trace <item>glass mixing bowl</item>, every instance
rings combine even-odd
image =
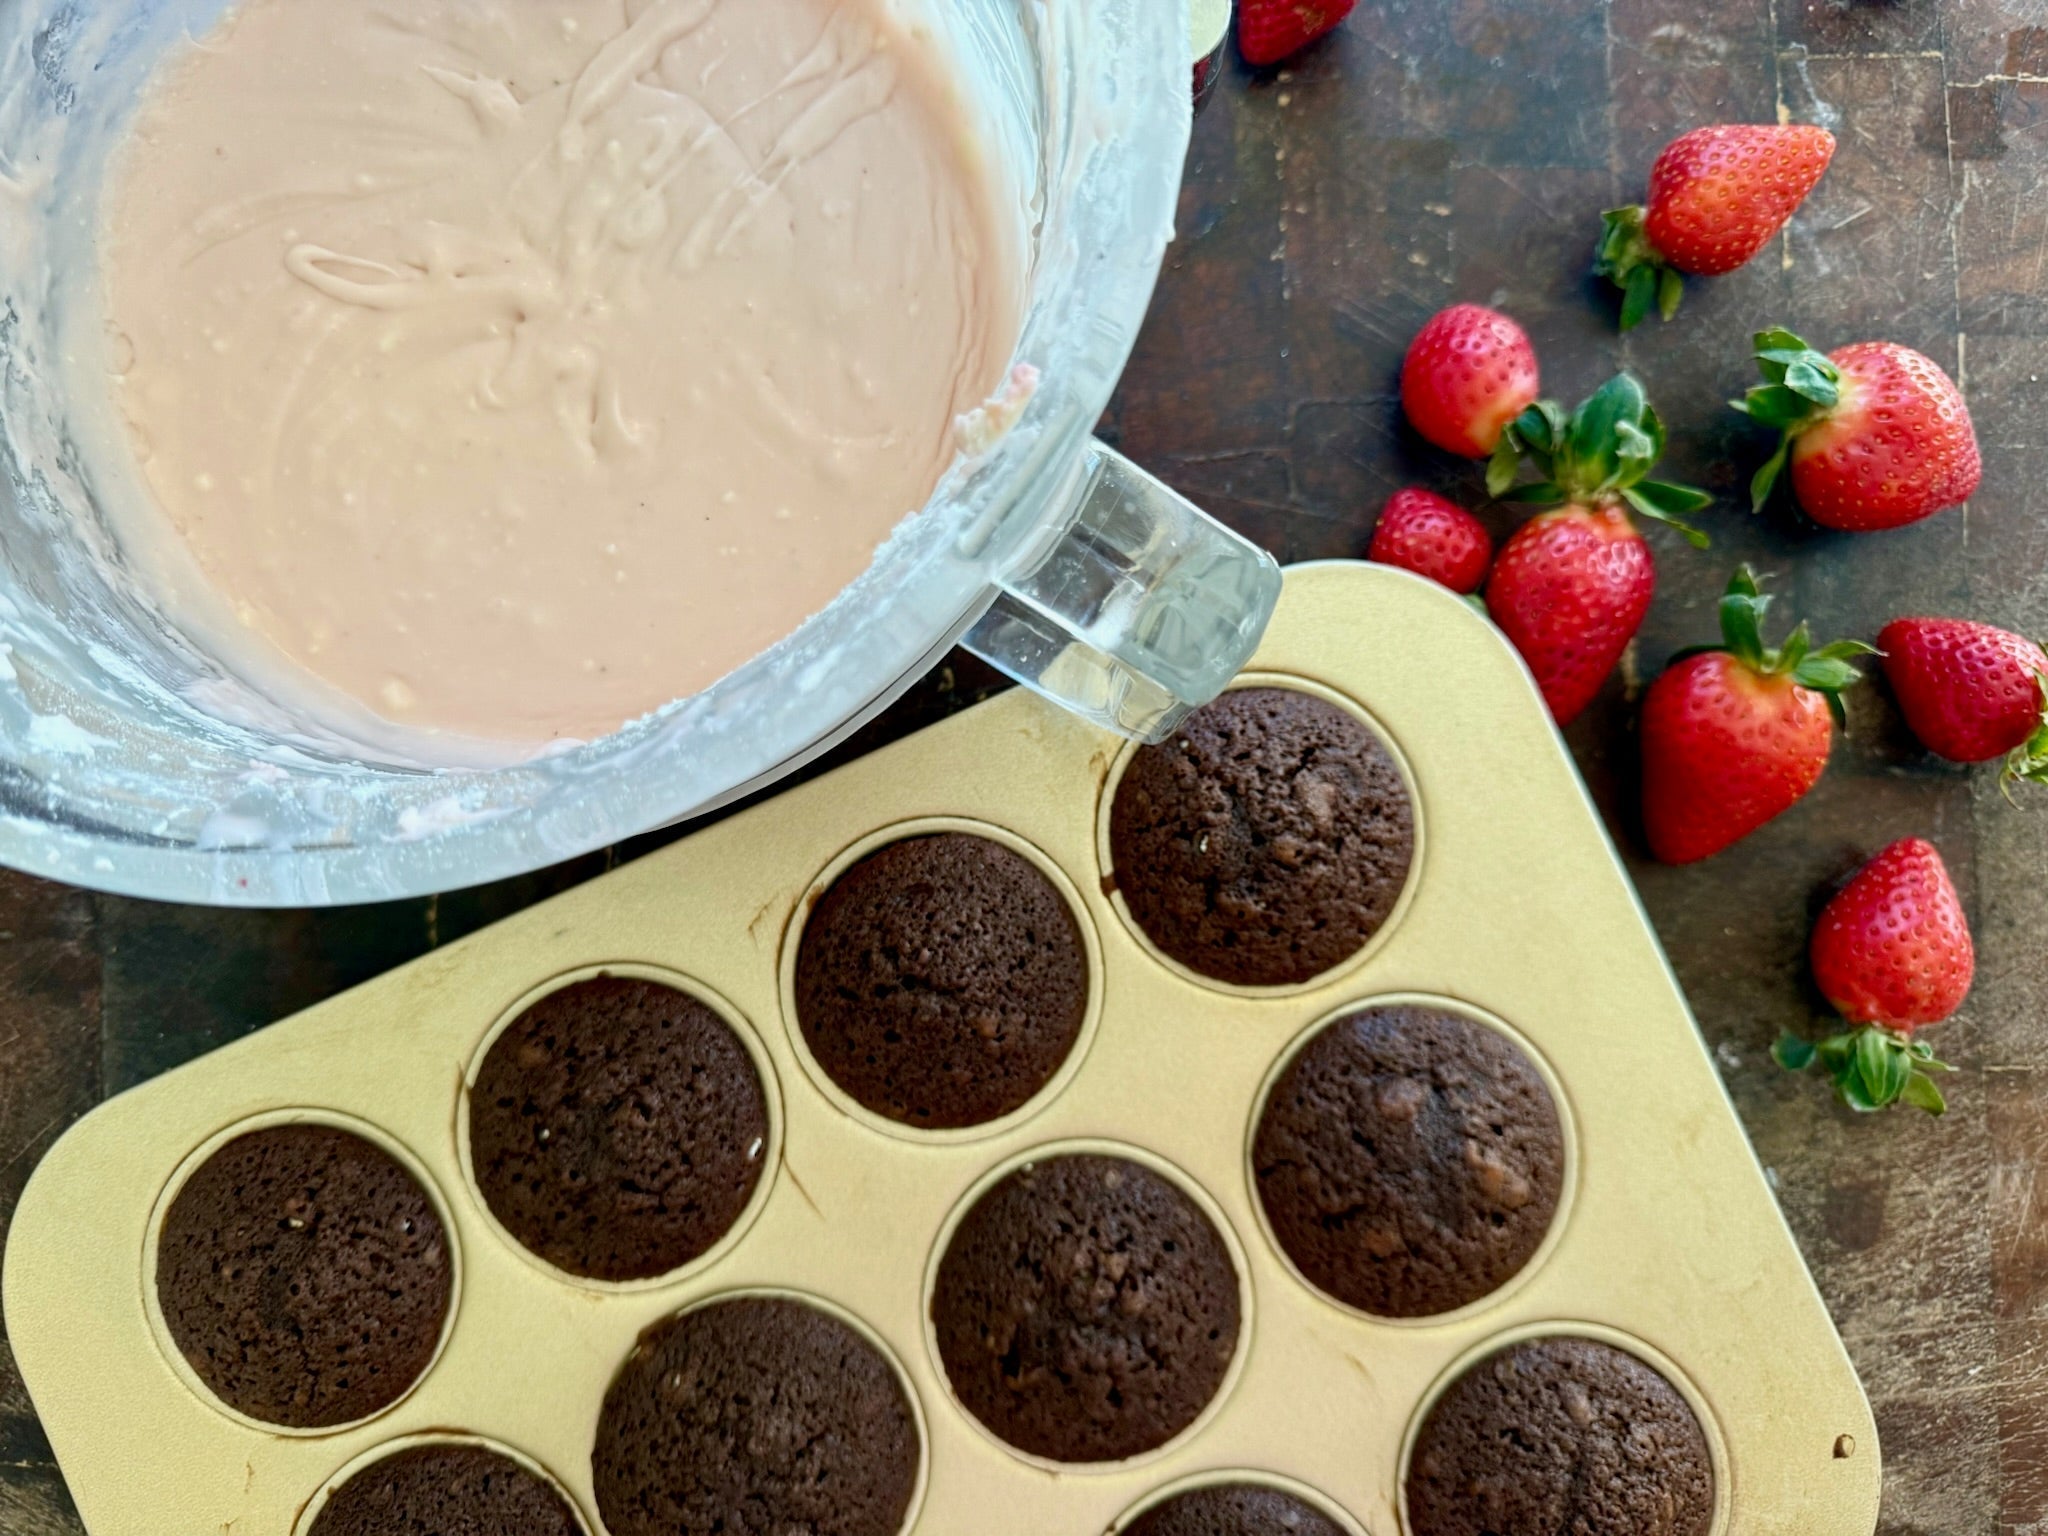
[[[0,0],[0,862],[92,887],[167,900],[275,906],[363,902],[458,888],[544,866],[720,805],[790,772],[880,710],[958,641],[1064,706],[1129,735],[1156,738],[1219,691],[1255,649],[1280,587],[1274,562],[1090,438],[1142,321],[1171,227],[1190,121],[1188,0],[900,0],[946,37],[1030,215],[1029,311],[1017,357],[1041,382],[1014,429],[977,457],[957,464],[924,510],[905,521],[859,580],[796,633],[705,691],[603,740],[511,767],[423,768],[300,724],[253,692],[161,616],[123,558],[95,484],[105,479],[56,380],[58,360],[100,343],[88,290],[104,156],[164,47],[211,24],[224,0]]]

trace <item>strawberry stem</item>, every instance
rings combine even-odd
[[[1840,1101],[1857,1112],[1871,1113],[1903,1101],[1937,1116],[1945,1112],[1947,1104],[1933,1074],[1955,1070],[1934,1055],[1933,1048],[1904,1034],[1875,1026],[1861,1026],[1816,1042],[1788,1033],[1780,1037],[1771,1052],[1779,1067],[1796,1074],[1817,1068],[1831,1083]]]
[[[1673,319],[1681,306],[1685,290],[1683,275],[1676,268],[1666,267],[1660,271],[1658,285],[1660,317],[1667,322]]]
[[[1672,525],[1697,547],[1707,548],[1707,538],[1683,519],[1713,503],[1708,492],[1648,479],[1667,443],[1664,425],[1634,375],[1623,371],[1568,414],[1555,401],[1539,401],[1508,426],[1488,469],[1488,491],[1501,500],[1538,505],[1627,503],[1643,516]],[[1524,456],[1533,464],[1540,478],[1518,486],[1513,482]]]
[[[1787,466],[1793,439],[1830,416],[1840,402],[1841,374],[1832,362],[1791,331],[1774,326],[1754,334],[1755,355],[1765,382],[1730,404],[1762,425],[1782,433],[1778,449],[1751,480],[1752,511],[1763,510]]]
[[[2048,786],[2048,675],[2036,674],[2043,701],[2042,723],[2033,736],[2013,752],[2007,760],[2003,776],[2006,793],[2010,797],[2012,785],[2018,781]]]
[[[1730,653],[1760,676],[1788,676],[1798,685],[1824,695],[1838,723],[1846,721],[1839,694],[1862,679],[1853,662],[1856,658],[1881,654],[1876,648],[1859,641],[1840,641],[1816,648],[1808,625],[1801,622],[1778,648],[1765,644],[1762,623],[1774,599],[1763,592],[1750,566],[1742,565],[1734,573],[1718,606],[1723,642],[1720,646],[1696,647],[1676,658],[1716,651]]]
[[[1603,233],[1596,251],[1595,274],[1609,279],[1622,290],[1620,329],[1625,332],[1635,329],[1655,307],[1666,322],[1673,318],[1682,302],[1684,290],[1683,276],[1670,265],[1647,237],[1645,208],[1636,205],[1607,211],[1603,216]]]

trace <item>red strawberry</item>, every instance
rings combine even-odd
[[[1859,343],[1823,357],[1790,332],[1776,327],[1756,335],[1757,357],[1766,381],[1736,406],[1755,420],[1784,434],[1780,448],[1752,480],[1753,503],[1760,511],[1790,460],[1795,498],[1810,517],[1827,527],[1858,533],[1908,525],[1968,500],[1982,482],[1982,458],[1969,414],[1959,390],[1937,364],[1916,351],[1891,343]]]
[[[1887,625],[1878,637],[1885,670],[1912,731],[1930,750],[1952,761],[1971,763],[2007,758],[2007,777],[2048,784],[2048,654],[2031,640],[1989,625],[1942,618],[1904,618]]]
[[[1517,531],[1503,548],[1486,589],[1489,613],[1528,663],[1558,724],[1569,724],[1591,703],[1643,622],[1655,593],[1655,562],[1647,544],[1619,504],[1596,507],[1574,505],[1537,516]]]
[[[1620,325],[1627,331],[1646,318],[1653,302],[1669,320],[1683,299],[1682,272],[1711,277],[1734,271],[1752,259],[1775,237],[1817,184],[1832,160],[1836,140],[1827,130],[1812,126],[1716,125],[1691,131],[1666,146],[1652,168],[1648,204],[1609,211],[1596,269],[1625,291]]]
[[[1626,508],[1667,522],[1710,503],[1703,493],[1646,479],[1664,447],[1664,428],[1633,376],[1621,373],[1567,418],[1553,402],[1535,404],[1507,429],[1489,471],[1489,488],[1516,501],[1567,503],[1562,509],[1537,516],[1515,533],[1498,558],[1487,588],[1488,610],[1531,667],[1558,724],[1568,724],[1591,702],[1641,625],[1655,590],[1654,560]],[[1510,490],[1520,452],[1532,457],[1545,479]],[[1701,536],[1677,524],[1696,543]]]
[[[1719,606],[1725,646],[1685,655],[1655,681],[1645,699],[1641,725],[1644,821],[1651,850],[1665,864],[1687,864],[1716,854],[1792,807],[1817,784],[1828,762],[1841,689],[1860,679],[1849,658],[1873,653],[1871,647],[1850,641],[1815,650],[1804,624],[1778,650],[1764,647],[1760,625],[1769,603],[1746,566],[1737,572]]]
[[[1421,574],[1463,595],[1475,592],[1485,579],[1493,554],[1492,541],[1478,518],[1445,498],[1423,489],[1410,488],[1397,491],[1385,505],[1370,546],[1369,559]]]
[[[1826,905],[1812,937],[1811,954],[1815,977],[1823,994],[1848,1022],[1879,1025],[1906,1033],[1947,1020],[1962,1004],[1974,979],[1974,948],[1960,902],[1939,852],[1924,840],[1908,839],[1892,844],[1871,861]]]
[[[1786,1036],[1774,1052],[1786,1068],[1800,1071],[1818,1062],[1847,1104],[1862,1111],[1881,1108],[1902,1099],[1939,1114],[1946,1105],[1928,1073],[1946,1069],[1913,1033],[1950,1017],[1965,1000],[1974,979],[1974,945],[1960,902],[1938,850],[1924,840],[1908,839],[1892,844],[1862,869],[1825,908],[1811,938],[1811,961],[1819,989],[1854,1028],[1817,1044]]]
[[[1238,37],[1240,53],[1249,64],[1262,67],[1279,63],[1330,32],[1355,8],[1356,0],[1239,0]]]
[[[1420,330],[1407,353],[1402,376],[1402,401],[1410,423],[1426,440],[1450,452],[1472,458],[1488,457],[1501,443],[1504,428],[1538,399],[1541,378],[1534,349],[1522,328],[1507,316],[1477,305],[1461,304],[1438,313]]]

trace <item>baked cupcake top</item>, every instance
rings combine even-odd
[[[1570,1532],[1575,1536],[1706,1536],[1714,1515],[1715,1479],[1706,1436],[1687,1401],[1658,1371],[1626,1351],[1588,1339],[1553,1336],[1511,1347],[1478,1364],[1450,1386],[1426,1419],[1413,1451],[1406,1485],[1411,1536],[1492,1536],[1496,1533]]]
[[[1122,1536],[1345,1536],[1341,1529],[1322,1512],[1279,1490],[1257,1484],[1216,1485],[1183,1494],[1146,1512],[1125,1530]]]
[[[1133,1161],[1100,1155],[1066,1155],[1022,1168],[989,1190],[963,1218],[941,1260],[931,1308],[943,1366],[962,1405],[998,1437],[1022,1451],[1061,1462],[1100,1463],[1126,1459],[1163,1446],[1193,1424],[1221,1388],[1237,1349],[1242,1315],[1238,1276],[1223,1238],[1195,1201],[1170,1180]]]
[[[376,1460],[334,1491],[311,1526],[308,1536],[582,1536],[582,1526],[560,1494],[549,1482],[505,1455],[474,1445],[433,1444],[410,1448]]]
[[[982,836],[952,833],[892,842],[847,870],[821,898],[803,928],[794,976],[798,1025],[819,1067],[855,1101],[889,1120],[924,1129],[955,1129],[997,1120],[1029,1103],[1057,1075],[1076,1045],[1086,1015],[1090,977],[1081,931],[1063,896],[1038,868],[1008,847]]]
[[[1111,811],[1110,843],[1115,882],[1136,925],[1170,958],[1215,981],[1250,986],[1297,985],[1327,972],[1357,953],[1389,919],[1407,882],[1415,848],[1414,810],[1402,775],[1386,747],[1359,719],[1314,695],[1278,687],[1230,691],[1190,716],[1170,740],[1137,751],[1119,783]]]
[[[327,1429],[373,1416],[403,1397],[434,1360],[452,1300],[453,1262],[443,1225],[430,1198],[410,1172],[382,1149],[347,1131],[317,1123],[256,1130],[227,1142],[192,1173],[171,1203],[160,1231],[155,1280],[160,1310],[174,1343],[201,1381],[226,1405],[258,1421],[293,1429]]]
[[[725,1020],[693,996],[653,981],[601,975],[561,988],[532,1005],[492,1042],[470,1094],[469,1132],[474,1173],[482,1197],[508,1233],[531,1252],[569,1274],[606,1282],[645,1281],[681,1268],[714,1247],[741,1217],[763,1175],[769,1126],[766,1095],[753,1060]]]
[[[1565,1165],[1564,1128],[1547,1086],[1527,1056],[1504,1035],[1456,1012],[1416,1005],[1370,1008],[1335,1020],[1305,1046],[1274,1086],[1262,1114],[1253,1149],[1258,1194],[1276,1241],[1308,1282],[1340,1302],[1381,1317],[1413,1318],[1452,1312],[1492,1293],[1521,1270],[1545,1241],[1561,1199]]]
[[[598,1510],[610,1536],[653,1536],[721,1532],[729,1536],[899,1536],[916,1490],[922,1452],[913,1410],[891,1365],[863,1336],[839,1319],[793,1299],[742,1297],[709,1305],[658,1324],[646,1333],[606,1394],[592,1457]]]

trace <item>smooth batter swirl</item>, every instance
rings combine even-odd
[[[221,648],[266,646],[397,724],[531,746],[596,735],[707,685],[790,632],[859,574],[895,523],[923,504],[953,454],[952,422],[997,387],[1018,330],[1017,241],[939,47],[877,0],[248,0],[160,75],[118,160],[104,208],[110,371],[157,512],[127,532],[174,612]]]

